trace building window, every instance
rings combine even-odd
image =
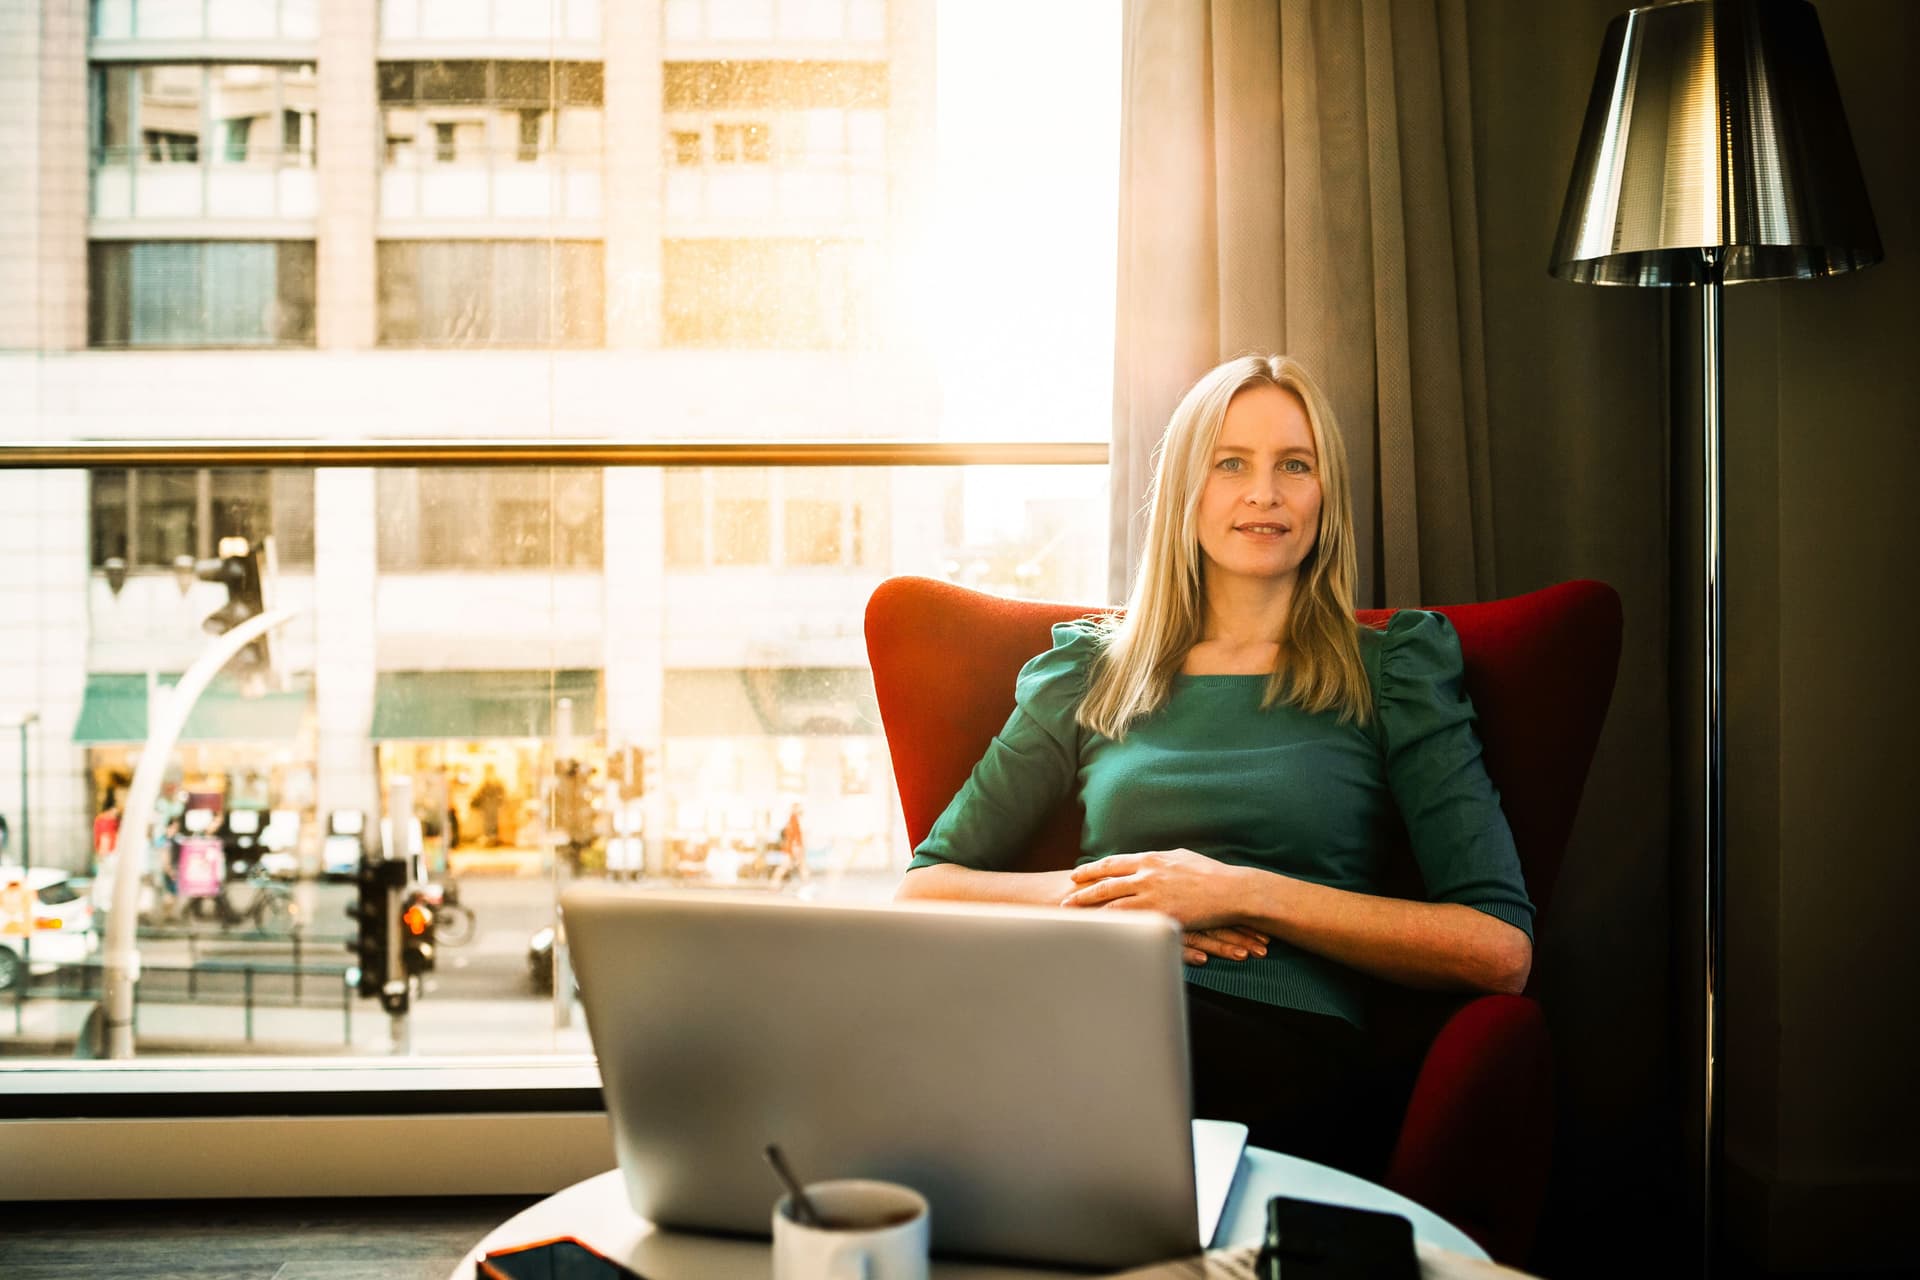
[[[449,469],[383,471],[377,476],[379,567],[390,572],[447,569],[600,569],[603,555],[603,479],[599,469]]]
[[[314,343],[315,249],[311,241],[106,241],[90,244],[89,341],[95,347],[199,347],[310,346]]]
[[[879,249],[861,241],[769,238],[714,239],[672,239],[663,243],[664,340],[669,346],[845,349],[866,346],[874,339],[872,314],[876,304]]]
[[[168,569],[182,556],[198,559],[213,557],[222,538],[237,535],[253,543],[274,535],[276,557],[281,564],[311,565],[313,554],[313,475],[312,471],[101,469],[91,472],[91,564],[96,568],[117,557],[133,568]]]
[[[379,343],[389,346],[600,346],[604,340],[604,273],[602,244],[592,241],[455,241],[385,241],[378,245]]]
[[[382,62],[377,71],[388,167],[424,164],[428,145],[434,162],[486,166],[495,163],[527,163],[554,156],[594,167],[600,163],[604,75],[599,63],[576,61],[451,60]]]
[[[94,169],[132,165],[197,165],[206,160],[216,166],[312,167],[317,135],[317,78],[312,64],[113,64],[94,67]],[[203,139],[213,139],[214,146],[202,146]]]
[[[890,499],[888,473],[861,469],[821,468],[758,469],[743,468],[712,470],[676,469],[665,474],[665,558],[669,569],[696,570],[717,566],[772,567],[847,566],[882,567],[886,559],[885,532]]]
[[[771,159],[768,124],[762,122],[742,122],[738,123],[719,123],[714,126],[714,140],[713,155],[715,162],[728,163],[734,162],[765,163]]]
[[[667,112],[738,108],[847,108],[886,107],[889,93],[889,67],[885,61],[742,60],[738,61],[682,61],[663,64],[663,105]]]
[[[674,130],[671,135],[674,163],[681,166],[698,166],[703,160],[703,136],[699,130]]]

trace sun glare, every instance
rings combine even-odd
[[[1120,94],[1120,7],[1109,0],[1057,0],[1040,6],[1015,0],[947,0],[937,8],[937,155],[934,204],[927,247],[909,259],[915,312],[935,355],[943,391],[942,437],[953,439],[1105,439],[1110,431],[1115,294]]]

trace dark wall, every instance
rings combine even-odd
[[[1541,921],[1536,970],[1555,1038],[1557,1099],[1555,1173],[1538,1266],[1555,1276],[1608,1271],[1608,1250],[1592,1248],[1593,1214],[1666,1224],[1656,1234],[1678,1234],[1672,1207],[1680,1193],[1669,1023],[1669,530],[1663,300],[1655,290],[1587,288],[1552,280],[1547,267],[1605,23],[1620,7],[1616,0],[1479,0],[1467,6],[1487,331],[1498,589],[1507,596],[1573,577],[1611,582],[1624,599],[1625,632],[1619,680],[1550,916]]]
[[[1920,1249],[1894,1210],[1920,1203],[1920,1121],[1905,1085],[1920,1058],[1920,1034],[1908,1013],[1919,968],[1907,921],[1920,892],[1920,847],[1907,806],[1920,682],[1900,643],[1920,619],[1913,582],[1915,478],[1920,472],[1919,184],[1913,172],[1920,107],[1920,6],[1905,0],[1819,0],[1820,12],[1888,255],[1886,264],[1840,279],[1743,286],[1725,293],[1727,402],[1728,949],[1722,1003],[1730,1232],[1741,1255],[1775,1271],[1914,1260]],[[1474,0],[1469,5],[1501,594],[1581,575],[1612,581],[1625,600],[1626,640],[1618,688],[1551,919],[1543,922],[1539,966],[1560,1065],[1556,1169],[1539,1268],[1557,1276],[1617,1272],[1658,1244],[1688,1257],[1694,1212],[1700,1104],[1701,521],[1696,297],[1689,292],[1582,287],[1553,282],[1544,271],[1603,31],[1619,0]],[[1634,1222],[1634,1232],[1595,1232],[1596,1222]]]
[[[1904,1223],[1920,1200],[1920,1117],[1910,1089],[1920,1057],[1920,1029],[1913,1019],[1920,968],[1911,918],[1920,894],[1920,850],[1912,809],[1920,678],[1902,643],[1920,624],[1920,597],[1915,596],[1916,478],[1920,478],[1920,325],[1920,183],[1914,171],[1920,114],[1920,7],[1907,0],[1822,0],[1817,4],[1886,252],[1881,266],[1833,279],[1756,285],[1727,290],[1728,611],[1763,642],[1748,648],[1737,630],[1730,648],[1727,1029],[1729,1217],[1749,1253],[1778,1269],[1831,1266],[1837,1246],[1859,1259],[1920,1263],[1920,1247]]]

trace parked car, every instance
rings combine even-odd
[[[82,885],[68,871],[30,866],[22,877],[19,868],[0,868],[0,991],[8,991],[27,978],[29,965],[33,974],[43,974],[90,959],[97,949],[93,901]]]

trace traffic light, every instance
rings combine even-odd
[[[266,576],[263,570],[263,559],[272,556],[268,541],[254,544],[244,537],[232,536],[221,538],[218,557],[195,562],[195,574],[199,579],[224,585],[228,600],[204,619],[203,628],[210,635],[222,635],[265,611]],[[236,658],[236,665],[244,679],[264,680],[271,668],[269,641],[263,634],[247,645]]]
[[[385,996],[393,966],[393,956],[390,947],[393,920],[392,912],[397,902],[397,892],[405,883],[406,863],[396,860],[374,859],[363,856],[356,872],[357,896],[346,912],[356,925],[355,937],[347,943],[347,949],[356,957],[359,974],[356,990],[362,997]],[[405,1011],[404,987],[402,983],[400,1013]]]
[[[400,919],[403,968],[408,977],[416,977],[435,968],[435,915],[432,907],[421,893],[409,895]]]

